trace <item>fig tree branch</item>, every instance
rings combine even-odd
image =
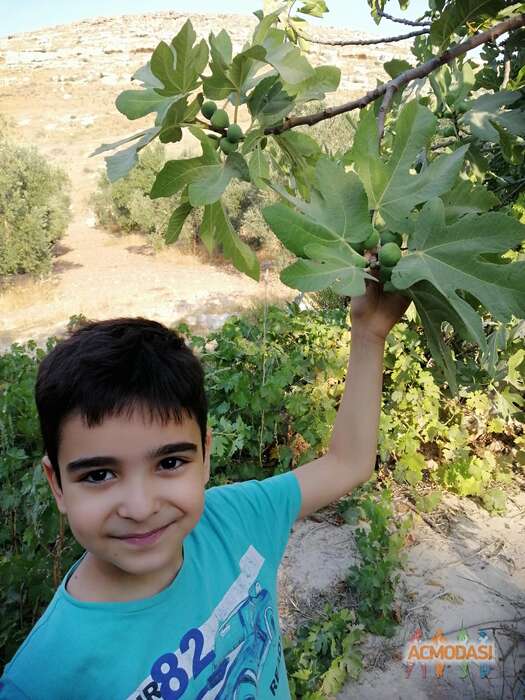
[[[311,38],[303,34],[298,32],[300,38],[311,43],[322,45],[337,46],[362,46],[396,42],[413,37],[429,33],[431,28],[426,28],[396,36],[362,40],[321,40]]]
[[[390,15],[384,12],[379,12],[379,16],[380,16],[391,21],[409,26],[420,27],[430,26],[432,22],[428,21],[414,21],[403,18],[397,18]]]
[[[277,135],[292,128],[302,125],[311,126],[323,120],[357,109],[361,109],[384,95],[390,90],[393,94],[396,90],[412,81],[426,76],[436,69],[480,45],[494,40],[506,32],[525,26],[525,13],[510,18],[494,26],[488,30],[473,36],[461,43],[451,47],[441,54],[418,66],[402,73],[395,78],[375,88],[359,98],[334,107],[328,107],[319,112],[309,115],[286,118],[281,125],[266,128],[264,134],[269,135]]]

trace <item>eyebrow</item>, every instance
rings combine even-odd
[[[85,458],[81,458],[70,462],[66,465],[66,470],[70,473],[88,468],[99,467],[116,466],[120,464],[120,460],[113,456],[106,456],[102,455]],[[176,443],[169,443],[161,446],[145,454],[145,458],[150,460],[178,452],[186,452],[197,453],[197,444],[190,442],[178,442]]]

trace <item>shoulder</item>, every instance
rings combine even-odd
[[[0,699],[7,698],[26,698],[41,697],[33,687],[32,680],[46,675],[42,671],[49,667],[49,655],[52,648],[55,662],[60,655],[60,643],[61,635],[68,632],[64,628],[60,607],[60,594],[58,590],[46,609],[4,670],[4,674],[0,682]]]
[[[301,494],[298,480],[292,471],[262,480],[252,480],[211,488],[206,491],[206,507],[214,510],[217,506],[226,507],[240,513],[247,510],[260,509],[267,509],[271,512],[277,508],[288,504],[291,514],[300,509]]]
[[[278,562],[282,556],[293,524],[297,518],[301,507],[301,493],[298,480],[292,471],[259,481],[253,480],[209,489],[206,493],[206,503],[202,521],[202,534],[215,533],[219,540],[230,549],[252,545],[267,557]]]

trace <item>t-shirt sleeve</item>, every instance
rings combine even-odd
[[[224,500],[224,504],[239,527],[245,530],[254,545],[258,545],[278,563],[284,554],[292,526],[299,514],[301,506],[301,493],[299,483],[293,471],[259,481],[252,480],[209,490],[220,492],[215,494]]]

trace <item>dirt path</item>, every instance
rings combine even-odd
[[[120,237],[95,227],[95,218],[89,207],[89,198],[101,168],[101,159],[96,163],[86,158],[92,146],[83,143],[68,146],[67,153],[51,144],[40,145],[40,149],[65,167],[72,181],[72,221],[58,248],[58,253],[51,276],[41,280],[26,275],[0,292],[0,348],[32,338],[41,341],[50,335],[63,330],[72,315],[82,314],[89,318],[101,319],[125,315],[134,316],[141,315],[169,324],[185,319],[199,331],[218,326],[227,315],[266,298],[271,301],[293,298],[294,292],[280,283],[275,272],[269,272],[267,281],[262,273],[259,284],[225,263],[209,264],[181,251],[175,245],[156,254],[145,236],[134,234]]]

